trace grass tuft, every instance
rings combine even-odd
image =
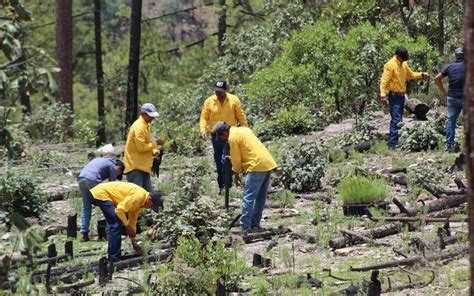
[[[379,201],[385,199],[389,194],[388,187],[386,181],[382,179],[378,178],[372,178],[360,176],[352,176],[345,179],[339,184],[338,189],[339,197],[342,201],[344,205],[367,204]]]

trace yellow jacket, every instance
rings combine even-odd
[[[137,219],[141,209],[145,204],[149,193],[139,186],[133,183],[117,181],[101,183],[91,189],[90,192],[95,199],[105,201],[112,201],[116,207],[115,212],[117,216],[122,222],[124,226],[131,225],[134,230],[136,230]]]
[[[384,69],[380,84],[380,93],[381,97],[387,96],[389,92],[406,93],[406,80],[421,79],[423,74],[420,72],[415,72],[411,70],[406,62],[400,62],[395,56],[384,65]]]
[[[242,169],[245,172],[266,172],[272,170],[278,166],[271,155],[265,147],[255,135],[249,127],[231,127],[230,129],[228,141],[233,171],[239,174]]]
[[[205,102],[201,113],[200,122],[200,131],[203,132],[207,131],[212,132],[215,124],[219,121],[223,121],[232,126],[237,126],[237,122],[242,126],[248,127],[247,121],[242,109],[240,101],[236,96],[226,92],[226,99],[224,100],[224,104],[221,104],[215,94],[208,98]]]
[[[125,173],[135,170],[139,170],[147,173],[151,173],[152,162],[152,158],[158,151],[157,144],[151,141],[151,137],[150,124],[145,121],[141,115],[132,125],[129,130],[125,147],[124,155]]]

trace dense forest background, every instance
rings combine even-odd
[[[453,49],[462,46],[463,0],[391,1],[387,0],[340,1],[290,0],[144,0],[142,6],[139,82],[139,103],[152,102],[157,106],[161,116],[154,125],[173,151],[190,155],[201,151],[197,128],[202,103],[212,92],[213,81],[221,77],[230,82],[230,92],[240,97],[252,126],[263,139],[307,132],[345,118],[363,115],[372,110],[380,109],[378,85],[384,63],[391,57],[396,46],[406,46],[410,52],[412,69],[436,74],[444,64],[453,60]],[[3,2],[2,18],[7,20],[0,29],[3,54],[0,58],[0,91],[2,110],[2,141],[7,144],[6,153],[16,158],[30,142],[61,142],[72,139],[90,145],[96,145],[98,124],[94,21],[94,0],[82,0],[73,2],[73,108],[57,103],[57,85],[54,78],[58,74],[55,16],[56,12],[55,1],[36,0],[23,3],[12,0]],[[125,117],[130,35],[131,1],[102,0],[101,10],[102,56],[104,73],[106,142],[121,142],[126,131]],[[410,84],[411,95],[431,104],[443,101],[433,82],[429,80]]]

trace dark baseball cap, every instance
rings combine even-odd
[[[216,82],[214,86],[214,91],[219,92],[225,92],[227,89],[227,81],[222,79],[217,81]]]
[[[218,121],[220,122],[217,122],[213,129],[213,133],[214,133],[219,136],[222,133],[229,130],[230,128],[230,127],[227,123],[223,121]]]
[[[149,193],[153,204],[152,208],[154,212],[159,212],[159,211],[164,209],[164,202],[163,195],[160,191],[156,191],[156,190]]]

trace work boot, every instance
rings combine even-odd
[[[217,193],[221,196],[222,196],[226,193],[225,192],[224,188],[219,188],[219,193]]]
[[[81,238],[81,242],[86,242],[90,241],[90,239],[88,233],[83,233]]]
[[[456,147],[454,146],[448,146],[446,149],[447,152],[450,153],[456,153]]]

